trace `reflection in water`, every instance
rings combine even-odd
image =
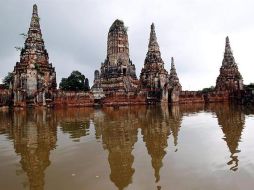
[[[49,155],[51,150],[55,148],[57,139],[56,132],[57,124],[53,112],[48,112],[44,110],[35,112],[30,110],[24,111],[14,112],[12,124],[10,131],[10,138],[14,140],[14,147],[17,154],[21,156],[20,165],[21,163],[22,168],[27,174],[29,182],[29,186],[31,190],[39,190],[44,189],[44,179],[45,175],[44,172],[46,168],[50,165]],[[25,187],[27,185],[24,183]]]
[[[157,106],[147,107],[143,106],[139,107],[125,107],[117,109],[109,108],[104,108],[100,110],[88,109],[47,110],[35,110],[4,112],[0,112],[0,136],[4,136],[14,143],[15,152],[21,157],[20,162],[22,169],[26,174],[28,178],[28,182],[23,184],[25,188],[40,190],[44,189],[45,179],[45,171],[51,163],[49,159],[50,151],[55,149],[57,138],[61,138],[61,133],[68,133],[73,141],[80,142],[82,137],[90,136],[92,132],[97,143],[102,143],[104,149],[108,151],[108,160],[110,171],[109,178],[118,189],[125,189],[132,183],[135,170],[133,167],[134,157],[132,153],[135,144],[138,140],[138,129],[141,129],[141,133],[149,155],[154,172],[155,182],[158,184],[161,180],[161,176],[160,172],[163,167],[163,163],[168,150],[168,140],[172,138],[176,152],[178,145],[178,134],[184,117],[198,116],[200,112],[214,113],[218,120],[218,123],[224,134],[224,138],[230,152],[230,161],[224,163],[230,165],[230,170],[236,171],[239,166],[238,148],[245,122],[245,115],[241,109],[235,106],[211,104],[210,106],[198,105],[192,106],[185,105],[169,107]],[[181,134],[182,139],[186,134]],[[57,134],[57,128],[61,132]],[[21,173],[17,171],[17,176]],[[157,189],[162,188],[157,185]]]
[[[104,148],[108,150],[109,154],[108,155],[108,159],[111,170],[110,178],[115,185],[121,190],[128,186],[132,181],[132,177],[135,171],[132,165],[134,161],[134,157],[132,154],[133,147],[137,140],[138,116],[138,112],[127,108],[123,109],[117,111],[117,115],[114,110],[110,109],[105,110],[104,121],[102,126],[101,124],[101,131]]]
[[[178,106],[174,106],[170,108],[169,117],[169,123],[170,129],[174,139],[174,145],[177,146],[178,142],[178,133],[180,129],[182,120],[182,116],[183,116],[182,112],[180,112],[180,107]],[[176,150],[177,152],[177,149]]]
[[[168,146],[167,141],[170,132],[168,120],[168,109],[164,110],[164,114],[163,112],[161,108],[162,107],[156,107],[153,109],[147,109],[145,115],[144,113],[144,118],[142,118],[142,131],[143,139],[146,144],[147,149],[148,153],[151,157],[152,166],[154,169],[154,173],[156,181],[157,183],[160,179],[160,173],[159,175],[160,170],[163,165],[162,160],[166,154],[166,152],[164,149]]]
[[[143,139],[146,144],[147,149],[148,153],[151,157],[151,162],[154,169],[155,183],[159,182],[160,178],[160,169],[162,168],[163,164],[162,160],[166,154],[165,150],[168,145],[167,141],[170,134],[172,133],[174,140],[174,145],[177,146],[178,133],[181,123],[181,115],[179,111],[179,106],[176,106],[168,108],[167,106],[157,106],[146,110],[144,116],[141,120]]]
[[[83,109],[68,108],[70,109],[58,110],[56,113],[59,123],[61,130],[65,133],[66,133],[70,134],[70,138],[74,140],[72,141],[79,142],[80,140],[80,138],[85,136],[89,135],[90,121],[91,114],[93,110],[88,108],[89,109]]]
[[[238,162],[239,162],[237,153],[239,153],[238,146],[241,139],[242,130],[243,130],[245,122],[245,116],[239,107],[231,105],[232,106],[219,105],[215,105],[211,108],[216,114],[218,119],[218,123],[221,127],[224,134],[225,135],[223,139],[226,141],[228,147],[231,154],[230,156],[231,160],[226,164],[231,165],[230,170],[235,171],[238,169]]]

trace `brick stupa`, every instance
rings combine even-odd
[[[35,105],[40,104],[45,106],[46,105],[53,101],[53,91],[55,91],[57,86],[56,81],[56,75],[55,70],[51,63],[49,63],[49,59],[48,54],[43,41],[40,26],[37,5],[33,5],[33,11],[29,29],[26,38],[24,46],[21,50],[20,57],[20,62],[17,62],[13,72],[13,81],[12,88],[14,95],[14,106]]]
[[[154,99],[158,101],[162,100],[163,90],[167,90],[165,88],[168,81],[168,73],[164,67],[164,62],[161,57],[161,54],[156,35],[155,28],[154,24],[152,23],[151,27],[150,36],[148,47],[148,51],[144,62],[144,66],[141,71],[140,78],[141,86],[142,90],[147,91],[148,93],[148,98]]]
[[[226,43],[225,48],[224,57],[221,68],[220,69],[220,73],[217,79],[216,84],[216,90],[219,91],[227,91],[231,92],[241,90],[243,89],[243,79],[238,69],[237,63],[235,61],[230,45],[229,39],[230,38],[226,37]]]

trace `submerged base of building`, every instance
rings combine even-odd
[[[163,98],[162,92],[157,92],[156,96],[153,92],[143,91],[137,92],[139,93],[131,92],[125,93],[121,92],[117,92],[105,95],[101,94],[100,95],[96,94],[92,91],[88,92],[67,92],[58,90],[50,94],[50,96],[48,99],[46,93],[38,93],[39,97],[35,96],[33,99],[23,98],[18,97],[19,101],[14,104],[14,95],[11,91],[5,90],[0,90],[0,107],[23,107],[21,108],[30,107],[54,107],[58,108],[63,107],[82,107],[105,106],[116,106],[139,105],[162,104],[183,104],[206,103],[223,102],[227,102],[231,101],[239,103],[247,103],[254,104],[254,94],[246,90],[231,93],[226,91],[216,91],[205,93],[198,91],[181,91],[173,94],[168,91],[168,98],[166,102]]]

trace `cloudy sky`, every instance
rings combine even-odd
[[[137,77],[139,76],[146,55],[151,23],[155,23],[157,36],[166,70],[170,70],[170,57],[174,57],[179,78],[185,90],[195,90],[214,85],[222,62],[225,40],[225,36],[229,36],[234,55],[246,84],[254,82],[253,69],[254,58],[253,54],[254,34],[254,0],[124,0],[20,0],[0,0],[0,78],[4,77],[8,71],[12,71],[15,64],[19,59],[19,53],[15,50],[14,46],[23,46],[24,40],[19,34],[27,32],[32,12],[32,6],[35,2],[38,6],[43,36],[50,60],[56,68],[58,82],[64,77],[68,76],[72,70],[80,70],[92,83],[94,70],[99,68],[106,56],[107,31],[115,19],[122,19],[128,28],[130,52],[130,57],[136,66]]]

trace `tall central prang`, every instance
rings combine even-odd
[[[127,31],[127,27],[125,27],[123,21],[119,20],[115,20],[110,28],[108,33],[107,50],[107,56],[105,60],[101,65],[101,72],[96,71],[97,80],[94,82],[97,87],[99,82],[100,86],[106,94],[114,92],[126,92],[135,91],[138,86],[138,81],[136,75],[135,66],[130,59],[129,54],[129,47]]]

